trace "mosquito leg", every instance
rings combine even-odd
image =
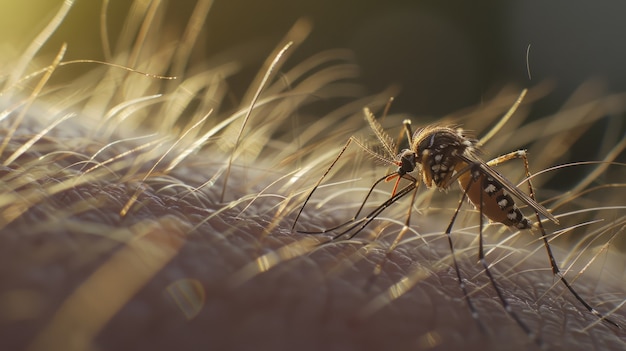
[[[408,208],[407,215],[405,223],[405,227],[410,227],[410,222],[413,205],[415,201],[417,190],[419,186],[419,180],[407,174],[403,176],[406,178],[408,177],[415,185],[415,190],[413,194]],[[401,239],[397,239],[393,241],[397,244],[397,242]]]
[[[623,329],[619,324],[598,311],[583,299],[571,285],[565,277],[560,270],[558,265],[554,257],[542,223],[537,214],[537,222],[540,229],[542,238],[549,258],[553,273],[565,286],[571,293],[587,310],[598,318],[611,325],[619,329]]]
[[[352,142],[353,142],[362,149],[370,154],[375,157],[381,158],[381,156],[375,154],[370,150],[362,143],[358,141],[355,137],[351,136],[341,150],[337,156],[316,183],[311,191],[307,196],[303,204],[300,208],[292,225],[291,231],[294,231],[296,224],[304,209],[304,208],[314,193],[328,174],[345,152]],[[342,226],[355,220],[358,216],[361,210],[362,210],[367,199],[371,194],[376,185],[380,183],[383,180],[388,178],[392,174],[390,174],[376,181],[369,191],[356,214],[355,214],[351,220],[333,229],[336,229]],[[326,230],[319,233],[324,233],[331,230]],[[317,233],[319,232],[310,232],[313,233]]]
[[[406,136],[409,147],[412,147],[413,140],[412,137],[413,134],[411,125],[411,121],[410,119],[407,119],[403,120],[403,127],[405,127],[401,130],[397,139],[398,141],[394,150],[394,153],[397,154],[400,152],[399,148],[402,141],[404,136],[405,138]]]
[[[324,179],[329,173],[330,171],[338,161],[347,149],[351,143],[354,139],[354,137],[350,137],[344,146],[328,168],[316,183],[311,191],[307,196],[303,204],[300,208],[292,225],[291,231],[293,232],[295,228],[297,222],[304,208],[310,199],[312,195],[316,190]]]
[[[336,240],[358,227],[359,228],[347,237],[346,240],[350,240],[358,234],[378,216],[382,212],[387,208],[400,199],[405,196],[416,188],[416,183],[412,183],[403,188],[396,194],[384,202],[360,220],[356,221],[352,220],[344,223],[335,228],[339,228],[351,224],[353,224],[345,230],[333,236],[331,240],[332,241]],[[298,231],[299,233],[306,234],[320,234],[332,231],[327,229],[326,231],[320,232]]]
[[[471,314],[471,315],[477,323],[482,332],[486,334],[486,329],[479,317],[479,315],[473,304],[471,299],[467,291],[466,285],[461,275],[459,266],[456,257],[453,243],[451,235],[452,228],[462,205],[465,200],[467,196],[468,191],[473,182],[474,181],[469,181],[463,192],[462,196],[445,232],[447,237],[450,249],[454,267],[457,277],[459,284],[459,286],[463,293],[464,299],[465,299]]]
[[[605,322],[617,328],[622,329],[620,325],[607,317],[598,311],[583,299],[571,285],[562,273],[553,254],[547,236],[539,215],[535,210],[535,215],[537,220],[537,224],[541,233],[541,237],[545,246],[552,270],[553,274],[561,281],[570,292],[589,312]],[[523,159],[525,170],[525,175],[527,180],[529,191],[529,196],[535,201],[535,195],[534,188],[530,179],[531,175],[529,169],[529,164],[527,156],[525,152],[518,152],[519,156],[518,157]]]
[[[559,267],[553,254],[542,222],[539,213],[535,211],[537,225],[541,233],[541,237],[547,252],[553,274],[559,279],[576,299],[591,313],[600,319],[613,326],[621,329],[621,326],[598,311],[583,299],[571,285],[561,272]],[[529,168],[528,156],[524,150],[519,150],[500,156],[486,163],[491,166],[493,166],[512,159],[519,158],[523,160],[525,171],[525,175],[529,190],[529,196],[536,201],[536,198],[534,188],[530,179],[531,175]]]
[[[298,231],[299,233],[306,234],[322,234],[334,231],[340,228],[355,222],[357,218],[363,209],[368,199],[372,193],[374,188],[381,182],[389,177],[395,173],[393,173],[378,179],[370,188],[367,194],[361,203],[361,204],[355,215],[352,218],[345,222],[333,227],[324,229],[320,231]]]
[[[349,240],[356,236],[359,233],[381,213],[387,208],[397,201],[405,196],[409,193],[417,188],[416,183],[411,183],[401,190],[395,195],[384,202],[366,216],[363,218],[364,222],[358,229],[347,238]],[[335,237],[341,236],[345,234],[358,226],[358,223],[353,226],[347,230],[339,234]]]
[[[513,159],[520,158],[526,160],[525,163],[527,167],[528,165],[526,150],[518,150],[500,156],[493,159],[486,163],[490,166],[497,166],[497,165]],[[526,168],[527,174],[528,172],[527,177],[529,175],[528,168]]]
[[[387,208],[400,199],[415,189],[416,185],[411,183],[400,191],[395,195],[380,205],[360,220],[356,221],[349,221],[336,227],[337,228],[353,223],[350,227],[343,231],[334,235],[330,241],[334,241],[357,228],[357,229],[345,239],[349,240],[355,237],[381,213]],[[315,234],[326,233],[324,232],[314,232],[298,231],[299,233],[308,234]]]
[[[536,337],[530,329],[519,317],[512,308],[502,293],[491,272],[485,257],[484,251],[483,230],[484,226],[483,205],[483,190],[480,191],[479,212],[479,248],[478,257],[488,278],[492,286],[496,292],[502,306],[508,315],[515,321],[531,340],[535,341],[539,347],[542,347],[543,342],[540,338]]]
[[[381,273],[385,263],[390,259],[391,252],[395,249],[405,234],[410,226],[410,221],[411,215],[417,192],[419,183],[417,179],[411,177],[415,185],[409,205],[407,214],[404,226],[396,236],[394,240],[390,246],[386,249],[385,255],[377,264],[366,286],[367,291],[373,284],[380,273]]]

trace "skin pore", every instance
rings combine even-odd
[[[287,69],[270,54],[258,77],[276,70],[264,87],[256,80],[239,106],[227,106],[227,78],[235,69],[228,64],[170,81],[106,66],[68,84],[52,84],[38,91],[37,84],[48,84],[45,72],[3,89],[2,111],[8,111],[2,125],[0,220],[0,345],[2,349],[53,350],[197,349],[264,350],[427,350],[431,349],[524,350],[540,348],[505,312],[477,261],[478,217],[470,205],[464,205],[452,233],[460,269],[479,315],[477,323],[470,313],[456,279],[444,231],[462,194],[456,186],[446,193],[421,189],[412,209],[411,227],[395,250],[386,250],[402,228],[409,204],[408,198],[392,206],[353,240],[325,244],[331,235],[306,235],[290,229],[304,198],[351,134],[368,135],[361,111],[364,106],[382,107],[391,92],[357,100],[347,82],[340,93],[354,101],[303,125],[307,107],[319,98],[336,95],[337,85],[355,74],[342,52],[331,52]],[[608,326],[586,311],[553,277],[537,230],[519,232],[492,224],[486,228],[487,258],[510,306],[549,349],[623,349],[626,339],[624,331]],[[373,180],[388,171],[365,157],[355,147],[315,193],[297,223],[296,230],[319,230],[339,224],[353,217]],[[624,264],[620,254],[596,245],[584,251],[555,247],[557,262],[576,262],[567,275],[579,294],[599,310],[624,326]],[[553,212],[561,217],[562,226],[545,224],[549,235],[582,223],[588,237],[601,236],[603,244],[623,226],[623,211],[590,210],[584,218],[569,213],[581,207],[620,205],[618,193],[599,201],[600,194],[592,193],[577,199],[542,190],[538,180],[539,198],[571,199]],[[492,156],[521,147],[525,133],[505,129],[486,146]],[[468,112],[467,123],[475,113],[497,119],[515,99],[507,95]],[[529,153],[533,156],[563,135],[572,136],[578,129],[552,131],[545,119],[542,123],[545,137],[536,137]],[[586,112],[588,121],[615,107],[615,96],[593,100],[600,111]],[[548,168],[557,156],[530,158],[533,171]],[[368,202],[370,210],[389,196],[388,183]],[[164,69],[148,65],[140,72],[165,75]],[[302,26],[284,40],[299,43]],[[250,110],[252,98],[261,85],[263,92]],[[52,72],[70,67],[58,63],[48,66]],[[511,161],[508,170],[520,170],[522,164]],[[225,184],[225,174],[232,154],[234,158]],[[580,110],[572,108],[565,117],[571,118]],[[563,121],[564,116],[550,116],[551,121]],[[585,251],[578,259],[567,255]]]

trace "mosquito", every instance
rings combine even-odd
[[[514,197],[527,205],[534,211],[537,225],[547,253],[553,273],[589,312],[608,324],[620,329],[620,325],[599,312],[582,298],[563,275],[553,255],[541,218],[543,216],[558,225],[558,220],[542,205],[537,202],[531,180],[528,158],[525,150],[519,150],[498,157],[488,162],[483,161],[480,156],[479,141],[466,135],[461,128],[437,125],[426,126],[413,131],[410,120],[403,121],[404,131],[410,147],[398,153],[394,142],[387,134],[369,109],[364,108],[365,118],[379,141],[382,150],[374,150],[353,136],[349,139],[331,164],[309,193],[300,209],[292,226],[293,231],[304,208],[323,180],[352,143],[374,158],[398,169],[374,181],[357,213],[350,220],[337,226],[320,231],[297,231],[306,234],[336,233],[331,240],[346,236],[350,239],[354,237],[386,209],[405,196],[412,194],[404,228],[409,228],[411,211],[419,185],[423,183],[427,188],[435,187],[446,191],[456,180],[463,191],[460,201],[445,231],[450,249],[457,280],[471,314],[484,331],[479,315],[469,295],[458,265],[451,234],[454,223],[463,203],[467,197],[479,212],[479,237],[478,258],[505,311],[528,336],[538,344],[542,343],[511,307],[494,278],[485,257],[483,243],[484,218],[521,230],[533,230],[533,223],[520,211],[515,202]],[[522,159],[524,165],[529,194],[524,193],[492,167],[513,159]],[[382,182],[395,180],[391,196],[365,216],[358,218],[374,188]],[[390,250],[400,241],[401,231],[392,244]],[[399,189],[401,179],[407,180],[409,184]]]

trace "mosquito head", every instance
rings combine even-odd
[[[415,152],[409,149],[405,149],[398,155],[399,161],[399,167],[397,172],[400,177],[415,170],[416,166],[416,156]]]

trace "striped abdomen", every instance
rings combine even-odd
[[[476,208],[480,208],[479,204],[481,191],[483,193],[482,198],[483,202],[482,213],[492,221],[502,223],[508,226],[514,226],[519,229],[527,229],[531,227],[531,222],[522,213],[516,205],[513,198],[507,192],[504,186],[490,176],[482,172],[479,169],[466,172],[460,176],[458,180],[460,185],[463,190],[467,188],[469,182],[472,181],[472,183],[467,191],[467,196]]]

